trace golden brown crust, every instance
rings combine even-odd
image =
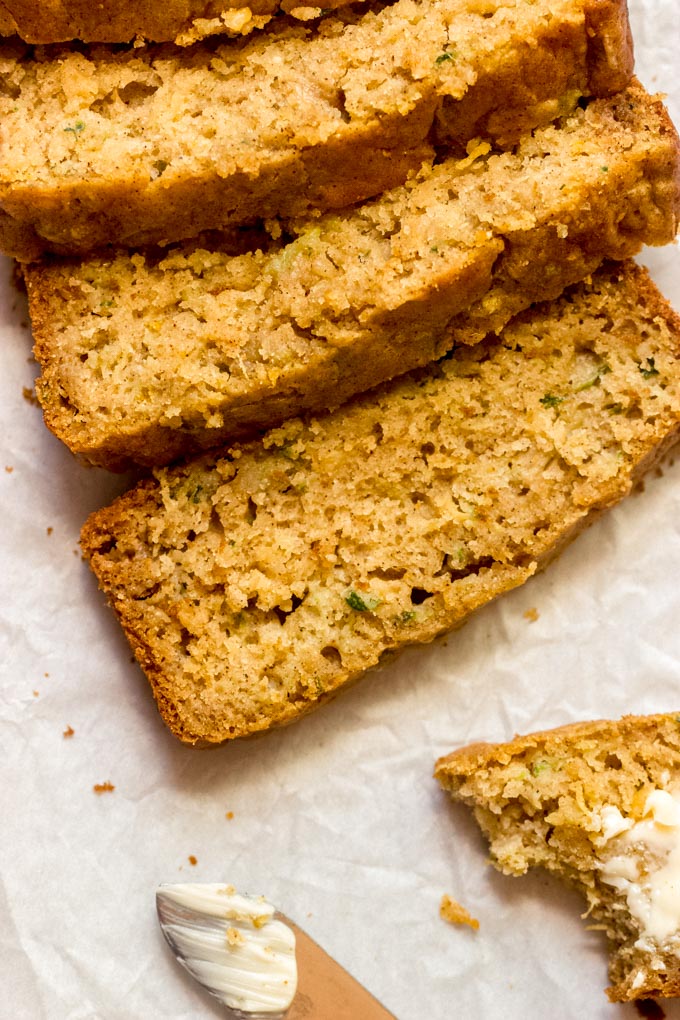
[[[390,652],[460,626],[472,612],[541,569],[603,510],[620,500],[676,437],[680,426],[679,324],[641,270],[628,265],[607,270],[557,304],[523,314],[506,329],[501,342],[457,351],[453,358],[359,399],[327,418],[292,423],[226,456],[207,456],[158,475],[90,518],[83,530],[82,545],[150,680],[163,717],[174,733],[187,743],[215,743],[293,722],[333,696]],[[566,473],[563,479],[544,476],[546,458]]]
[[[17,35],[31,44],[53,44],[77,39],[84,42],[126,43],[136,38],[156,42],[178,42],[181,46],[218,31],[239,34],[264,25],[278,9],[306,20],[312,13],[327,13],[345,5],[351,0],[330,0],[324,9],[293,0],[251,0],[246,9],[252,17],[223,17],[228,12],[243,12],[246,5],[240,0],[172,0],[160,6],[153,0],[112,0],[104,7],[85,0],[54,0],[49,6],[39,0],[5,0],[0,6],[0,36]],[[590,0],[584,7],[590,40],[588,52],[588,68],[592,94],[601,95],[612,94],[624,87],[632,74],[633,60],[632,40],[625,1],[617,0]],[[550,55],[546,53],[546,62],[556,71],[555,65],[550,63]],[[221,28],[214,24],[217,19],[222,21]],[[196,24],[197,19],[210,24]]]
[[[0,36],[10,36],[17,33],[17,25],[15,19],[7,9],[4,4],[0,4]]]
[[[136,38],[157,42],[174,42],[185,46],[212,34],[245,34],[264,25],[280,10],[306,20],[322,13],[320,8],[289,0],[231,0],[167,0],[162,5],[153,0],[109,0],[105,3],[94,3],[89,0],[53,0],[48,5],[42,0],[5,0],[0,9],[0,35],[16,34],[29,43],[48,44],[78,40],[90,43],[128,43]],[[337,9],[352,0],[330,0],[325,10]]]
[[[333,142],[264,163],[259,174],[251,178],[241,173],[221,177],[218,169],[212,169],[202,178],[179,179],[172,188],[154,189],[146,180],[92,181],[84,180],[71,184],[61,183],[54,189],[44,189],[37,185],[0,185],[0,250],[26,263],[34,260],[46,251],[64,254],[82,254],[114,243],[131,248],[166,243],[193,236],[201,231],[252,223],[262,218],[306,215],[314,209],[341,208],[397,186],[432,158],[432,148],[427,144],[403,148],[381,148],[382,135],[373,129],[357,142],[350,153],[345,147],[340,153]]]
[[[601,741],[604,737],[625,743],[626,739],[633,735],[637,737],[654,736],[661,721],[676,717],[676,712],[648,716],[628,715],[614,721],[605,719],[577,722],[524,735],[517,735],[510,741],[499,743],[477,742],[466,745],[437,760],[435,767],[435,777],[448,789],[454,789],[460,781],[484,768],[502,767],[516,757],[538,751],[549,756],[555,755],[567,748],[576,749],[581,741]]]
[[[403,181],[428,153],[428,144],[435,139],[461,144],[480,132],[509,145],[522,133],[572,109],[581,95],[608,94],[623,85],[630,74],[630,54],[625,38],[626,0],[574,0],[562,7],[564,17],[544,18],[538,5],[526,7],[526,39],[517,33],[510,44],[475,60],[462,53],[450,61],[451,75],[460,64],[461,76],[449,81],[436,53],[447,55],[456,24],[449,26],[443,5],[441,40],[432,40],[432,67],[425,72],[416,63],[400,79],[392,78],[394,93],[382,108],[360,114],[346,109],[342,118],[323,120],[318,143],[297,146],[290,138],[284,150],[265,132],[238,170],[225,169],[220,152],[241,155],[244,140],[217,136],[210,159],[199,169],[170,168],[160,177],[149,179],[152,154],[139,166],[137,145],[129,161],[123,143],[128,131],[139,138],[133,127],[118,133],[120,148],[114,164],[61,175],[62,163],[42,154],[31,179],[16,178],[10,162],[0,173],[0,248],[26,262],[46,250],[69,255],[116,243],[130,247],[191,237],[202,230],[262,216],[301,216],[313,208],[335,208],[364,199]],[[93,123],[97,104],[108,103],[112,66],[128,58],[120,54],[107,60],[93,51],[88,72],[88,100],[69,104],[68,123]],[[371,36],[371,53],[355,52],[355,67],[329,70],[329,81],[295,82],[296,93],[337,95],[342,109],[347,75],[370,65],[378,42]],[[53,122],[42,123],[41,135],[48,147],[64,143],[64,109]],[[165,152],[167,138],[153,135],[142,100],[138,117],[147,124],[143,142],[150,153]],[[10,118],[18,103],[13,97],[3,111],[9,136],[17,137]],[[262,36],[261,47],[277,46],[276,32]],[[135,51],[135,60],[153,60],[152,49]],[[23,84],[11,86],[21,108]],[[76,144],[85,145],[85,134],[74,140],[73,157],[77,160]],[[355,86],[367,98],[365,82]],[[171,76],[165,86],[171,103]],[[204,140],[197,125],[196,146]],[[172,138],[171,149],[186,142]],[[103,84],[97,85],[100,64]],[[213,70],[205,69],[207,84]]]
[[[622,5],[616,0],[598,0],[587,8],[586,15],[588,33],[591,40],[588,53],[589,79],[594,94],[603,96],[615,93],[625,88],[633,72],[634,50],[632,34],[628,16],[627,5]]]

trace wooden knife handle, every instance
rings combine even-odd
[[[298,970],[298,989],[293,1002],[286,1014],[286,1020],[396,1020],[393,1014],[384,1007],[357,981],[307,934],[288,918],[282,918],[296,935],[296,955]]]

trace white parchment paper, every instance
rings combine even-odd
[[[579,897],[539,873],[520,880],[503,878],[486,865],[486,847],[466,811],[450,805],[431,777],[434,758],[474,738],[499,739],[572,720],[680,709],[680,458],[576,542],[548,572],[479,614],[463,631],[427,649],[412,650],[303,723],[259,739],[203,753],[183,747],[164,729],[140,671],[77,549],[78,531],[87,514],[125,487],[125,479],[81,467],[44,428],[39,411],[22,394],[35,377],[24,305],[9,284],[10,263],[0,261],[0,437],[0,600],[1,748],[0,1017],[15,1020],[180,1020],[223,1015],[173,964],[155,924],[154,889],[160,881],[230,881],[243,891],[265,894],[311,933],[402,1020],[506,1020],[634,1017],[635,1009],[606,1003],[606,951],[600,935],[584,930]],[[631,0],[639,76],[649,88],[666,91],[676,121],[680,122],[680,6],[677,0]],[[673,247],[644,256],[666,294],[680,307],[680,249]],[[444,892],[461,900],[482,923],[478,933],[441,922],[437,908]],[[97,796],[92,786],[109,782],[115,789]],[[668,1017],[680,1017],[680,1005],[663,1005]]]

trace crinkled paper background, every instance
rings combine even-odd
[[[22,394],[35,380],[25,308],[10,283],[10,264],[1,259],[0,457],[0,737],[1,755],[0,1016],[13,1020],[182,1020],[223,1015],[173,964],[155,924],[154,891],[158,882],[227,880],[245,891],[264,893],[316,937],[402,1020],[503,1020],[635,1017],[635,1008],[610,1006],[605,999],[606,957],[601,936],[584,929],[579,898],[539,873],[520,880],[502,878],[486,864],[486,847],[466,812],[449,804],[431,777],[434,758],[474,738],[496,739],[573,720],[680,708],[680,457],[575,543],[549,571],[481,613],[462,631],[428,649],[412,650],[304,722],[269,736],[208,752],[185,749],[161,725],[147,686],[76,545],[86,515],[123,488],[124,480],[80,466],[44,429],[39,411]],[[666,92],[676,120],[680,122],[680,8],[677,0],[631,0],[639,75],[648,87]],[[676,245],[644,256],[667,295],[680,308],[680,250]],[[442,923],[437,912],[443,892],[460,899],[482,923],[478,933]],[[116,790],[97,796],[92,786],[107,782]],[[663,1006],[669,1017],[680,1017],[680,1005]]]

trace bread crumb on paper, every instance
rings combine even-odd
[[[105,782],[96,784],[93,786],[93,790],[97,795],[101,795],[105,793],[109,793],[115,791],[115,786],[111,782],[107,781]]]
[[[5,468],[5,472],[9,474],[10,474],[14,471],[14,467],[12,466],[6,465]]]
[[[230,811],[226,812],[225,816],[227,820],[232,820],[234,817],[234,813],[233,811]]]
[[[188,860],[191,866],[196,866],[198,862],[196,857],[193,855],[189,855]]]
[[[531,622],[536,622],[539,618],[539,614],[537,609],[534,607],[529,609],[524,612],[524,618]]]
[[[475,930],[479,929],[479,921],[471,915],[463,906],[453,899],[448,894],[444,894],[441,900],[439,913],[441,918],[451,924],[458,925],[467,925]]]
[[[64,739],[68,739],[72,738],[75,732],[73,728],[69,724],[63,732]]]
[[[30,387],[22,387],[22,396],[27,402],[33,406],[39,406],[39,402],[37,398],[34,390]]]

